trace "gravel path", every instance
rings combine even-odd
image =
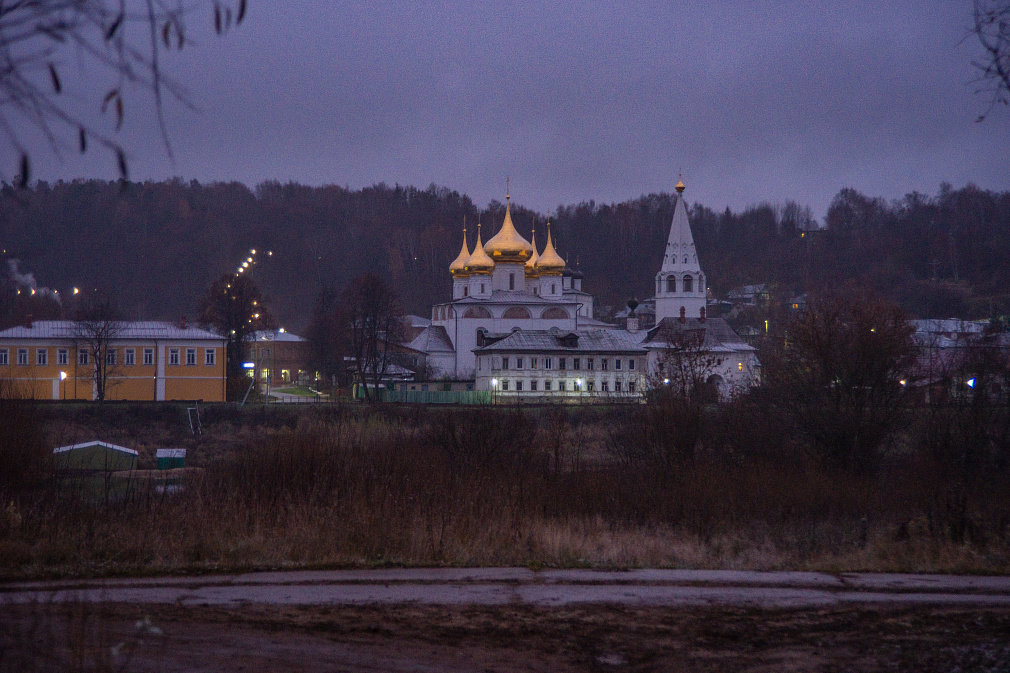
[[[769,608],[810,608],[860,604],[903,605],[1010,606],[1010,577],[890,574],[676,570],[645,570],[617,571],[565,570],[532,571],[520,568],[453,568],[267,572],[232,575],[12,583],[0,586],[0,602],[15,604],[73,601],[99,603],[160,604],[233,607],[248,604],[285,605],[345,605],[392,604],[497,606],[501,605],[566,606],[585,604],[609,604],[633,606],[731,606]]]

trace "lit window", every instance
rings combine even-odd
[[[144,348],[143,353],[143,364],[146,366],[154,366],[154,348]]]
[[[5,365],[3,366],[9,365],[9,353],[8,349],[4,348],[5,349],[0,349],[0,365]]]
[[[180,363],[180,348],[170,348],[169,351],[169,366],[178,366]]]
[[[205,365],[210,366],[216,365],[216,349],[211,348],[207,348],[205,351]]]
[[[124,352],[124,364],[127,366],[134,366],[136,363],[136,348],[127,348]]]
[[[28,348],[19,348],[17,351],[17,364],[20,366],[28,366]]]
[[[538,366],[539,362],[538,358],[531,358],[530,363],[531,370],[532,369],[538,369]]]

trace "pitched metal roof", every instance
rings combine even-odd
[[[417,337],[407,344],[408,348],[426,353],[445,352],[453,353],[455,350],[447,333],[444,326],[428,326]]]
[[[532,352],[557,351],[562,352],[621,352],[644,353],[644,349],[612,330],[580,330],[572,332],[553,328],[549,330],[519,330],[496,342],[484,347],[474,349],[474,352],[509,352],[513,351]],[[574,346],[565,345],[566,338],[572,335],[578,336]]]
[[[258,330],[246,336],[246,341],[263,341],[286,342],[303,342],[307,339],[286,331],[272,330]]]
[[[224,337],[210,331],[196,327],[188,327],[184,329],[173,323],[158,321],[117,321],[116,333],[111,340],[142,339],[202,340],[224,340]],[[76,321],[66,320],[44,320],[33,322],[31,327],[19,326],[0,331],[0,339],[74,339],[79,333]]]
[[[718,352],[754,351],[756,349],[745,342],[723,318],[710,318],[703,321],[698,318],[688,318],[682,323],[679,319],[668,317],[648,331],[642,345],[647,348],[669,348],[687,340],[698,340],[704,350]]]

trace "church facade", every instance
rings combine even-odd
[[[655,328],[640,331],[634,319],[620,327],[593,318],[593,297],[582,289],[582,273],[570,269],[556,251],[549,224],[543,252],[537,250],[535,229],[529,242],[517,230],[512,220],[508,194],[505,217],[498,232],[484,244],[479,224],[475,246],[470,250],[464,229],[460,252],[449,268],[452,279],[452,299],[432,307],[431,322],[409,345],[426,353],[430,377],[475,380],[475,389],[497,392],[503,397],[607,397],[640,398],[649,386],[664,385],[663,366],[689,348],[694,356],[702,352],[706,378],[725,397],[756,383],[759,367],[754,349],[740,339],[722,318],[706,319],[706,281],[698,259],[683,197],[684,185],[678,181],[678,196],[662,265],[655,279]]]

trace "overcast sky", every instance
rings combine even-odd
[[[656,191],[671,191],[681,170],[689,199],[718,209],[791,199],[811,206],[820,218],[839,189],[850,186],[870,195],[898,198],[913,190],[935,193],[941,181],[1010,190],[1010,110],[998,109],[983,123],[974,123],[989,101],[973,94],[971,59],[980,53],[969,32],[971,1],[805,2],[556,2],[528,3],[251,0],[246,23],[223,38],[214,38],[207,6],[189,18],[189,33],[199,44],[167,57],[165,69],[188,87],[199,114],[170,103],[166,110],[175,163],[168,158],[139,91],[127,95],[123,139],[131,159],[131,179],[240,180],[252,186],[266,179],[363,187],[380,181],[425,187],[433,182],[470,195],[480,205],[504,196],[506,175],[511,176],[513,200],[542,212],[581,200],[619,201]],[[36,178],[117,177],[114,159],[100,152],[58,159],[40,152],[34,156]]]

